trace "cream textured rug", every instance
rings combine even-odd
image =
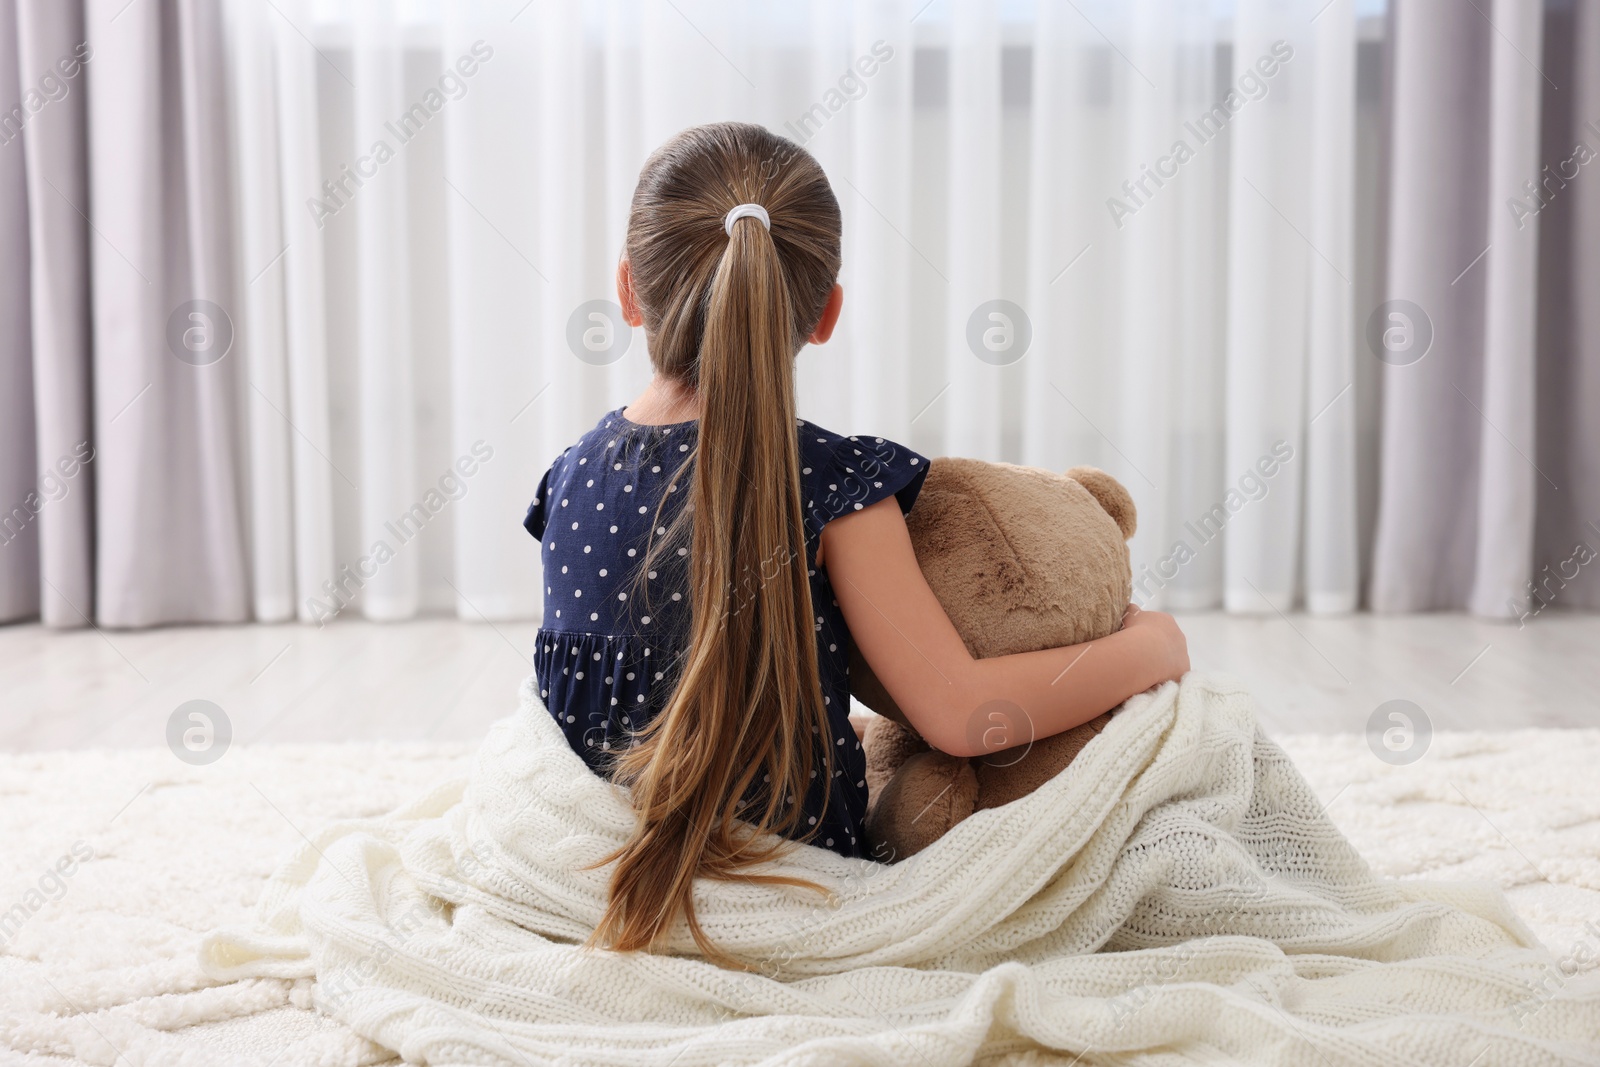
[[[1194,678],[1132,704],[1068,773],[1013,808],[979,814],[926,853],[888,869],[808,850],[794,862],[839,892],[836,909],[785,891],[717,891],[701,910],[714,937],[749,957],[756,972],[735,976],[690,959],[581,957],[565,946],[596,914],[598,878],[571,872],[627,829],[626,806],[583,769],[535,704],[495,728],[482,749],[466,804],[458,804],[469,753],[375,746],[236,749],[211,767],[189,768],[167,752],[43,754],[0,758],[0,892],[0,1061],[159,1064],[380,1063],[393,1055],[309,1008],[312,999],[412,1060],[436,1063],[652,1062],[967,1062],[1045,1044],[1071,1050],[1059,1062],[1320,1062],[1585,1063],[1600,1054],[1600,790],[1600,730],[1436,736],[1425,759],[1399,768],[1376,760],[1361,737],[1257,739],[1248,697],[1227,683]],[[217,985],[195,958],[202,934],[221,925],[237,931],[206,946],[212,968],[270,975]],[[1382,875],[1490,882],[1505,888],[1525,927],[1496,890],[1371,879],[1357,852]],[[459,777],[386,819],[379,816],[452,774]],[[431,902],[455,903],[448,929]],[[247,928],[258,897],[266,926]]]

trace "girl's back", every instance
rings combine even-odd
[[[614,753],[630,745],[635,733],[663,710],[676,685],[690,639],[688,528],[641,570],[654,538],[663,540],[688,501],[693,468],[680,469],[698,444],[695,421],[646,426],[629,421],[621,409],[611,412],[556,460],[541,482],[524,525],[541,540],[546,589],[544,623],[536,639],[535,664],[541,696],[576,752],[598,773],[610,774]],[[815,564],[821,532],[829,521],[895,495],[903,511],[911,508],[927,469],[927,459],[884,438],[843,437],[801,420],[797,430],[807,573],[815,619],[815,644],[833,755],[832,788],[827,798],[816,780],[804,801],[806,821],[795,829],[816,844],[850,856],[863,854],[861,828],[867,800],[863,754],[849,721],[848,631],[824,569]],[[775,562],[745,582],[734,611],[760,594],[760,585],[779,572]]]

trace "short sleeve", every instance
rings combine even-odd
[[[816,534],[832,519],[857,511],[894,495],[903,513],[909,513],[917,499],[929,466],[928,459],[905,446],[881,437],[867,436],[842,437],[808,424],[802,426],[802,485],[808,530]]]
[[[527,512],[523,525],[534,538],[542,541],[546,523],[545,503],[549,496],[551,477],[554,470],[553,465],[541,478],[534,497]]]

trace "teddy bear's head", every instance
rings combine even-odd
[[[1136,515],[1131,496],[1117,480],[1093,467],[1075,467],[1064,475],[1036,468],[947,457],[931,464],[924,488],[907,521],[921,570],[974,657],[983,658],[1075,644],[1105,636],[1119,629],[1131,595],[1131,573],[1126,540],[1135,531]]]

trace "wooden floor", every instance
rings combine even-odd
[[[489,624],[435,619],[395,624],[338,621],[322,629],[300,625],[176,628],[134,632],[52,632],[35,625],[0,627],[0,750],[161,746],[173,710],[191,699],[211,700],[227,713],[235,744],[359,740],[473,740],[514,706],[518,682],[529,673],[534,624]],[[1317,617],[1182,615],[1195,668],[1229,673],[1243,679],[1258,697],[1263,722],[1272,733],[1362,731],[1376,706],[1399,697],[1422,707],[1435,730],[1600,725],[1600,615],[1548,615],[1521,628],[1456,615]]]

